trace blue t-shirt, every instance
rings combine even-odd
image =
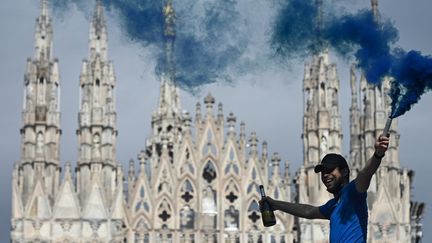
[[[328,219],[330,220],[330,242],[335,243],[345,243],[349,242],[362,243],[366,243],[367,233],[368,211],[366,198],[368,194],[365,192],[361,193],[357,191],[354,180],[343,187],[336,197],[330,200],[325,204],[319,207],[319,211]]]

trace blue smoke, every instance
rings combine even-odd
[[[391,45],[395,44],[398,39],[398,31],[389,20],[378,22],[374,20],[372,12],[367,10],[363,10],[354,15],[346,15],[342,17],[333,19],[326,27],[324,37],[328,44],[340,54],[345,55],[354,53],[358,63],[357,65],[365,72],[365,76],[368,82],[378,85],[381,83],[381,79],[389,73],[393,61],[393,57],[391,53]]]
[[[397,117],[404,114],[407,111],[416,103],[420,100],[421,95],[427,91],[432,89],[432,57],[423,55],[417,51],[412,51],[406,52],[400,49],[395,50],[395,60],[392,67],[391,76],[396,80],[392,83],[392,87],[390,91],[390,95],[392,98],[392,117]]]
[[[317,51],[316,45],[317,41],[316,23],[315,21],[317,12],[316,5],[312,1],[296,0],[292,0],[283,5],[276,18],[271,40],[271,47],[275,50],[277,54],[288,58],[304,58]]]
[[[176,39],[174,43],[174,60],[176,68],[175,78],[178,85],[183,89],[194,92],[198,90],[200,86],[218,81],[231,81],[227,78],[227,69],[231,65],[239,62],[241,57],[248,45],[246,34],[242,33],[242,20],[234,0],[206,0],[202,1],[190,0],[174,1],[176,12]],[[164,20],[162,11],[165,1],[159,0],[103,0],[104,7],[116,17],[125,35],[132,41],[149,48],[157,47],[158,59],[155,71],[158,75],[165,70],[164,52],[163,26]],[[94,1],[90,7],[87,0],[56,0],[52,5],[57,16],[64,14],[74,5],[80,10],[91,16],[90,12],[94,7]]]
[[[430,56],[424,56],[419,52],[414,51],[406,52],[394,46],[398,39],[398,31],[390,20],[386,19],[381,16],[376,20],[370,10],[362,10],[355,14],[349,14],[331,15],[327,12],[323,19],[321,28],[317,30],[315,21],[318,11],[315,1],[297,0],[286,0],[281,8],[274,25],[271,44],[276,53],[288,58],[309,56],[324,48],[331,48],[344,57],[350,58],[353,54],[357,61],[357,66],[362,69],[368,82],[379,86],[384,77],[392,77],[392,83],[390,93],[392,101],[392,117],[400,116],[410,109],[413,104],[417,103],[421,95],[431,88],[432,61]]]

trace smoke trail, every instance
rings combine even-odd
[[[368,10],[363,10],[354,15],[346,15],[339,18],[333,18],[326,27],[324,37],[328,44],[340,54],[345,55],[354,53],[358,63],[357,65],[365,72],[365,76],[368,82],[378,85],[383,77],[388,75],[394,58],[391,53],[391,47],[398,39],[398,31],[389,20],[382,19],[380,22],[375,21],[372,12]]]
[[[391,76],[397,81],[392,83],[392,87],[390,91],[390,94],[392,98],[392,117],[397,117],[404,114],[407,111],[416,103],[420,100],[420,96],[432,88],[432,57],[423,55],[417,51],[410,51],[407,53],[400,49],[395,50],[396,59],[392,67]]]
[[[197,90],[200,86],[218,81],[229,81],[227,70],[230,65],[239,62],[248,45],[246,35],[242,32],[244,24],[236,6],[237,2],[233,0],[205,0],[201,1],[191,0],[174,1],[176,12],[176,38],[174,50],[174,59],[176,67],[176,80],[179,86],[186,90],[193,91]],[[156,48],[158,63],[155,71],[158,75],[164,70],[163,51],[163,20],[162,9],[165,1],[157,0],[103,0],[104,6],[117,17],[124,34],[131,40],[148,48]],[[80,10],[88,14],[94,7],[87,7],[89,1],[83,0],[58,0],[52,5],[57,16],[63,14],[71,9],[71,5],[75,5]]]
[[[304,58],[316,52],[316,48],[315,44],[317,41],[316,26],[315,17],[316,19],[317,10],[316,6],[312,1],[296,0],[292,0],[284,4],[278,14],[275,21],[271,41],[271,47],[276,50],[276,54],[289,58]]]
[[[203,1],[199,2],[198,1],[176,1],[177,5],[175,7],[178,11],[177,38],[175,44],[175,58],[177,66],[176,79],[181,86],[186,89],[191,90],[202,85],[219,81],[231,81],[225,78],[226,72],[229,66],[237,62],[245,51],[248,44],[246,37],[242,30],[243,26],[239,12],[236,9],[236,1],[230,0],[219,0]],[[196,5],[195,15],[191,10],[190,5]]]
[[[316,19],[318,9],[314,1],[294,0],[287,0],[281,8],[274,25],[271,44],[277,54],[287,57],[309,56],[324,48],[331,48],[343,57],[348,58],[352,55],[356,58],[358,67],[362,69],[368,82],[378,86],[384,77],[392,77],[392,83],[390,94],[392,101],[392,117],[400,116],[410,109],[431,86],[432,61],[430,56],[424,56],[415,51],[406,52],[398,48],[393,47],[398,39],[398,32],[391,21],[380,16],[376,20],[370,10],[362,10],[355,14],[326,15],[319,32],[314,31],[316,24],[310,19]]]

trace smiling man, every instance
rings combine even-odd
[[[321,173],[321,179],[328,191],[335,196],[322,206],[317,207],[312,205],[293,203],[275,200],[269,197],[266,197],[260,201],[260,206],[264,200],[268,201],[274,210],[279,210],[293,215],[299,217],[310,219],[330,219],[330,242],[334,243],[339,242],[357,242],[362,243],[367,241],[367,234],[368,210],[366,198],[371,179],[373,175],[377,170],[384,156],[389,144],[389,138],[381,135],[375,142],[375,151],[373,155],[367,162],[365,166],[354,180],[350,182],[349,177],[350,170],[346,161],[341,155],[332,153],[325,155],[320,164],[315,166],[315,173]]]

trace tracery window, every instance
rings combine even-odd
[[[194,190],[192,185],[190,181],[188,180],[186,180],[183,184],[180,190],[181,196],[180,196],[182,199],[184,203],[189,203],[194,197]]]
[[[141,186],[139,190],[139,196],[140,196],[139,200],[136,201],[135,206],[135,212],[137,212],[141,209],[143,209],[147,212],[149,212],[149,206],[147,202],[146,203],[144,196],[145,198],[145,191],[143,186]]]
[[[239,221],[240,213],[239,209],[239,205],[240,201],[238,195],[240,194],[239,190],[237,186],[232,179],[227,186],[226,186],[224,191],[225,193],[225,200],[224,221],[224,225],[225,229],[230,230],[238,230],[240,226]]]
[[[230,150],[229,160],[226,165],[224,169],[224,171],[225,175],[226,175],[233,172],[235,175],[239,175],[239,167],[237,161],[234,160],[234,153],[232,147]]]
[[[216,216],[218,212],[217,209],[217,195],[215,187],[216,187],[216,176],[217,178],[216,168],[210,159],[204,167],[202,173],[202,185],[203,185],[201,193],[202,197],[201,203],[201,207],[203,215],[203,227],[205,228],[214,229],[217,225],[217,218]]]
[[[251,224],[257,224],[259,222],[260,216],[259,210],[259,206],[256,200],[252,200],[248,207],[248,212],[247,210],[248,216],[248,218]]]
[[[216,171],[215,167],[211,161],[209,160],[204,168],[202,176],[205,181],[209,184],[211,184],[216,177]]]
[[[215,146],[212,132],[209,130],[207,133],[207,139],[206,143],[203,148],[202,151],[202,155],[206,155],[210,153],[214,155],[215,156],[217,156],[217,151],[216,146]]]
[[[172,217],[172,209],[168,202],[165,200],[164,199],[160,205],[159,204],[158,210],[158,214],[157,214],[159,219],[161,220],[162,224],[167,224]]]
[[[253,189],[254,190],[258,193],[259,193],[259,186],[256,182],[252,182],[248,185],[247,192],[248,194],[252,193]]]

